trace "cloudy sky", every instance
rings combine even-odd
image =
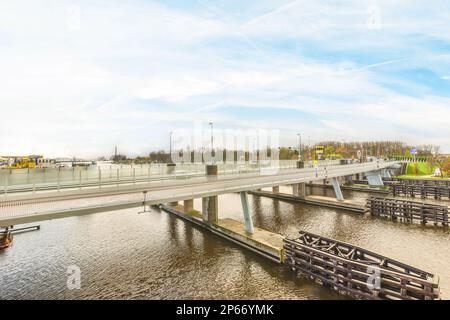
[[[171,0],[159,1],[137,0],[121,1],[1,0],[0,8],[0,154],[17,154],[42,153],[48,156],[95,156],[112,154],[117,144],[120,151],[130,154],[144,154],[151,150],[168,147],[169,132],[175,128],[192,128],[194,123],[214,121],[216,128],[252,128],[281,129],[282,144],[295,145],[298,131],[313,142],[332,139],[343,141],[375,139],[402,140],[412,144],[435,143],[450,153],[450,14],[448,0],[371,0],[324,0],[320,1],[248,0]]]

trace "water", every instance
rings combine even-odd
[[[13,299],[251,299],[343,299],[331,290],[317,285],[308,280],[296,278],[291,271],[166,213],[154,210],[150,213],[137,214],[137,210],[132,209],[43,222],[39,231],[16,235],[14,246],[0,254],[0,298]],[[439,275],[443,298],[449,298],[450,282],[450,231],[441,227],[414,225],[406,225],[355,213],[283,202],[271,199],[249,196],[255,226],[286,235],[295,235],[300,229],[355,244]],[[240,201],[237,193],[219,197],[220,216],[242,220]],[[67,267],[77,265],[81,271],[81,290],[71,290],[67,288]],[[364,199],[369,195],[355,192],[344,192],[347,198]],[[195,200],[195,208],[201,208],[201,200]]]

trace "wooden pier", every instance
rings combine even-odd
[[[439,298],[439,289],[438,278],[432,274],[355,246],[309,233],[301,231],[298,238],[284,238],[285,262],[293,271],[307,276],[319,283],[331,287],[340,293],[357,299],[394,300],[431,300]]]
[[[183,206],[179,205],[175,207],[160,205],[159,208],[164,211],[173,214],[178,217],[190,222],[217,235],[251,251],[276,263],[281,264],[283,260],[283,236],[260,228],[255,227],[254,234],[249,234],[245,231],[245,227],[243,223],[232,219],[220,219],[215,223],[207,223],[203,221],[201,213],[194,210],[187,213],[184,210]]]
[[[449,207],[445,205],[440,205],[428,203],[398,199],[388,198],[371,197],[367,202],[367,207],[373,216],[387,217],[393,220],[399,220],[410,223],[417,221],[423,224],[427,224],[428,222],[432,222],[436,225],[441,224],[444,226],[448,226],[448,217]]]
[[[431,197],[437,200],[441,200],[444,198],[450,199],[450,187],[443,185],[423,183],[414,183],[410,182],[406,183],[399,183],[391,184],[390,186],[393,196],[407,196],[414,197],[419,196],[424,199]]]

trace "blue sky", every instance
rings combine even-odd
[[[49,156],[89,156],[110,155],[117,144],[122,152],[135,155],[162,148],[168,148],[168,133],[175,128],[192,128],[196,122],[214,121],[217,128],[251,128],[280,129],[281,144],[295,145],[298,131],[313,142],[324,140],[402,140],[414,145],[429,143],[441,145],[444,151],[450,152],[450,10],[447,1],[429,0],[365,1],[361,0],[335,1],[206,1],[91,0],[87,1],[36,0],[0,2],[0,154],[44,153]]]

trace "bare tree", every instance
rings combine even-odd
[[[446,160],[446,157],[441,154],[440,150],[440,146],[433,146],[431,154],[430,163],[430,164],[432,168],[436,167],[439,168],[440,172],[441,178],[444,178],[444,172],[443,168]]]

